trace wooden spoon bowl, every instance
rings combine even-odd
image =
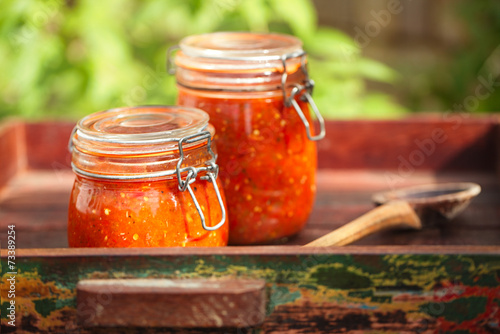
[[[481,192],[481,188],[478,184],[469,182],[430,184],[410,187],[392,191],[376,193],[372,197],[373,202],[377,205],[382,205],[392,201],[401,200],[405,201],[411,205],[424,224],[430,224],[441,221],[434,218],[443,218],[451,220],[464,210],[469,204],[471,200]]]
[[[434,184],[411,187],[393,191],[377,193],[373,197],[374,202],[379,206],[351,222],[305,245],[307,247],[321,247],[346,245],[381,230],[391,228],[402,228],[420,229],[425,225],[431,225],[440,221],[452,219],[467,207],[471,199],[479,194],[481,190],[480,186],[474,183],[462,182],[458,183]]]

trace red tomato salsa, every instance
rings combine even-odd
[[[70,199],[68,233],[69,247],[145,247],[198,246],[210,247],[215,246],[226,246],[228,236],[228,223],[215,231],[205,231],[200,222],[200,218],[189,193],[179,191],[176,179],[164,180],[125,182],[118,182],[98,180],[77,175]],[[200,205],[209,226],[213,226],[221,220],[221,210],[211,182],[200,180],[191,186]]]
[[[211,122],[217,130],[215,138],[218,144],[220,175],[227,199],[230,226],[229,243],[234,244],[247,244],[264,243],[296,234],[304,227],[311,211],[315,195],[315,175],[317,162],[316,143],[307,139],[303,124],[295,110],[284,106],[282,96],[252,98],[248,95],[224,93],[224,98],[179,86],[178,104],[202,109],[209,113]],[[299,102],[303,110],[307,111],[307,103]],[[309,113],[305,113],[310,121]]]

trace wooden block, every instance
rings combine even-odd
[[[265,280],[236,279],[226,280],[192,279],[177,280],[165,279],[92,279],[80,281],[77,285],[77,312],[79,323],[85,327],[166,327],[199,328],[244,327],[259,325],[264,321],[266,314]]]

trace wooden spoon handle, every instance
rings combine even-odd
[[[410,205],[404,201],[395,201],[380,206],[370,211],[362,216],[339,228],[303,246],[306,247],[316,247],[339,246],[346,245],[358,240],[366,236],[381,230],[394,227],[408,227],[416,229],[421,229],[422,225],[420,219]]]

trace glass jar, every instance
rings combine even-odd
[[[323,138],[325,134],[324,122],[311,97],[313,82],[308,76],[306,55],[299,40],[291,36],[278,34],[262,34],[239,32],[221,32],[187,37],[180,42],[179,49],[173,62],[169,51],[169,73],[175,73],[179,92],[178,105],[199,108],[209,113],[211,122],[217,130],[216,139],[219,144],[221,179],[227,197],[229,224],[229,244],[247,244],[266,243],[298,233],[305,225],[312,209],[316,190],[315,175],[317,164],[316,140]],[[319,133],[315,135],[309,109],[313,110],[320,125]]]
[[[212,139],[215,132],[206,113],[193,108],[154,106],[111,109],[92,114],[79,121],[70,139],[70,149],[72,153],[72,167],[76,176],[70,199],[68,226],[68,238],[70,247],[156,247],[179,246],[226,246],[228,238],[228,228],[224,196],[217,181],[218,167],[216,163],[215,146]]]

